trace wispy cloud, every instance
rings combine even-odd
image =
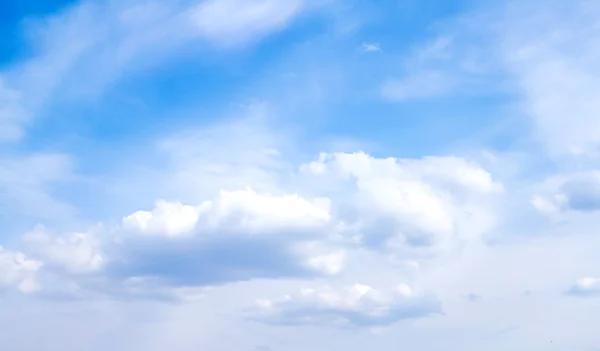
[[[379,43],[371,43],[363,42],[361,46],[364,52],[383,52]]]
[[[454,79],[442,72],[427,71],[425,72],[413,74],[403,79],[397,80],[390,80],[384,84],[381,91],[384,98],[394,101],[403,101],[415,99],[432,98],[443,96],[452,91],[458,84],[452,81]]]
[[[0,191],[2,195],[0,199],[0,204],[9,209],[13,215],[26,213],[33,218],[43,218],[47,219],[59,217],[67,218],[74,215],[74,208],[63,201],[56,198],[53,191],[55,186],[69,182],[77,181],[77,177],[73,169],[73,163],[69,155],[59,154],[33,154],[24,156],[0,157],[0,163],[2,167],[0,171]]]
[[[565,3],[558,1],[551,1],[541,7],[515,3],[501,27],[500,42],[504,62],[513,74],[522,91],[524,112],[532,118],[538,139],[555,155],[596,153],[600,142],[599,124],[597,116],[600,79],[599,56],[600,29],[596,19],[600,11],[600,7],[589,1],[575,1],[567,7]]]
[[[301,11],[304,4],[302,0],[293,0],[284,2],[269,0],[253,0],[249,1],[229,0],[211,0],[200,3],[197,7],[192,9],[192,17],[195,29],[203,36],[220,46],[238,45],[253,41],[285,27]]]
[[[96,96],[130,69],[137,70],[148,68],[174,55],[190,45],[205,46],[212,43],[217,48],[235,49],[255,42],[288,26],[304,9],[302,1],[284,2],[261,0],[244,1],[226,0],[194,3],[167,3],[136,1],[97,3],[84,2],[68,8],[62,12],[29,25],[28,33],[36,52],[34,57],[1,73],[3,83],[0,87],[0,121],[4,126],[0,135],[5,140],[18,139],[23,133],[22,129],[33,116],[44,115],[43,107],[51,98],[58,99],[68,97]]]

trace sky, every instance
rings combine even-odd
[[[597,228],[600,207],[600,3],[592,0],[427,0],[179,0],[167,1],[137,0],[4,0],[0,7],[0,347],[9,350],[73,351],[136,350],[293,351],[499,350],[600,351],[600,239]]]

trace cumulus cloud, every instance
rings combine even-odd
[[[119,226],[105,226],[86,232],[55,235],[40,225],[22,238],[31,255],[46,264],[46,271],[54,281],[61,275],[66,283],[73,283],[78,296],[104,294],[125,297],[130,296],[162,298],[189,298],[188,290],[231,282],[265,278],[304,278],[335,275],[343,270],[346,260],[346,249],[328,240],[334,229],[330,211],[330,200],[326,198],[306,199],[297,195],[275,195],[258,193],[249,189],[236,191],[221,191],[215,199],[205,201],[198,205],[186,205],[176,202],[158,201],[155,208],[149,211],[138,211],[125,217]]]
[[[299,294],[287,295],[280,299],[268,300],[258,300],[255,307],[250,313],[252,319],[265,323],[276,325],[323,325],[341,327],[375,327],[389,325],[405,319],[413,319],[427,317],[441,313],[441,305],[435,298],[423,296],[414,293],[409,286],[402,284],[389,292],[381,292],[367,285],[356,284],[353,286],[339,290],[326,287],[315,289],[306,288],[301,290]]]
[[[205,235],[215,231],[222,232],[233,232],[244,235],[255,234],[260,235],[276,233],[280,231],[292,228],[299,230],[323,227],[331,221],[330,206],[330,200],[326,198],[317,198],[311,201],[305,199],[297,195],[286,195],[276,196],[269,194],[260,194],[249,188],[241,191],[221,191],[218,197],[214,200],[206,201],[197,206],[182,205],[181,203],[170,203],[166,201],[160,201],[156,203],[156,207],[152,212],[144,211],[138,211],[124,218],[123,222],[125,227],[144,233],[150,233],[173,236],[194,231],[199,235]]]
[[[207,201],[197,206],[182,205],[177,203],[159,202],[153,211],[140,211],[124,218],[125,235],[115,250],[121,258],[114,261],[107,269],[120,277],[147,276],[163,279],[173,284],[188,285],[212,285],[230,281],[263,278],[306,276],[317,274],[336,274],[343,268],[344,253],[338,249],[327,248],[328,230],[332,230],[329,199],[323,198],[308,200],[296,195],[280,195],[260,194],[250,189],[240,191],[222,191],[216,199]],[[129,229],[132,234],[153,234],[152,237],[126,234]]]
[[[29,293],[38,290],[39,288],[36,278],[37,271],[42,267],[43,263],[39,261],[29,259],[22,252],[15,252],[4,250],[0,245],[0,288],[5,288],[15,286],[23,293]]]
[[[178,202],[172,203],[162,200],[156,202],[155,208],[151,211],[145,211],[141,210],[134,213],[123,218],[123,227],[143,234],[174,236],[190,233],[194,228],[200,216],[201,206],[196,206],[184,205]]]
[[[152,209],[143,209],[124,216],[119,225],[56,236],[41,226],[26,235],[24,240],[33,257],[46,263],[49,272],[64,274],[82,288],[113,294],[126,294],[126,290],[142,297],[144,290],[165,296],[165,289],[204,287],[252,279],[306,278],[337,275],[343,271],[353,251],[364,247],[391,252],[405,260],[425,258],[418,253],[425,249],[429,257],[454,248],[456,239],[477,238],[482,232],[473,219],[469,219],[471,232],[458,230],[458,224],[467,218],[463,212],[485,213],[486,198],[503,191],[502,185],[493,180],[490,174],[475,164],[457,157],[432,157],[420,159],[378,158],[360,152],[352,153],[321,154],[315,161],[300,166],[303,192],[321,195],[309,197],[297,194],[259,192],[249,188],[242,190],[221,190],[211,199],[191,205],[176,201],[158,200]],[[342,194],[329,188],[332,183],[342,187]],[[412,266],[418,267],[418,261],[411,261]]]
[[[446,247],[458,232],[457,227],[458,218],[470,211],[477,212],[477,207],[483,204],[486,196],[503,192],[502,185],[494,181],[490,174],[475,164],[456,157],[434,157],[419,159],[376,158],[363,153],[352,153],[321,154],[317,160],[301,166],[301,170],[319,177],[330,177],[334,182],[349,181],[349,191],[352,195],[349,200],[351,211],[341,212],[341,219],[349,232],[354,231],[364,244],[387,245],[397,245],[419,247]]]
[[[44,261],[47,265],[62,269],[69,273],[78,274],[94,272],[100,270],[106,262],[105,254],[102,251],[100,241],[91,233],[73,233],[64,237],[60,236],[56,236],[48,232],[44,226],[38,226],[24,236],[24,240],[33,255]]]

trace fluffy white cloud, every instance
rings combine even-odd
[[[404,319],[412,319],[425,317],[441,313],[441,306],[434,298],[421,296],[414,293],[409,286],[402,284],[398,286],[390,292],[381,292],[367,285],[361,284],[357,284],[353,286],[338,290],[327,287],[315,289],[302,289],[298,295],[287,295],[282,298],[273,300],[257,300],[256,309],[252,309],[252,318],[266,323],[280,325],[323,325],[343,327],[353,326],[372,327],[389,325]]]
[[[37,256],[48,265],[57,267],[73,274],[88,273],[100,270],[106,263],[106,258],[101,248],[101,244],[93,233],[73,233],[67,236],[61,237],[54,236],[50,233],[42,226],[38,226],[24,236],[24,241],[29,247],[33,255]]]
[[[198,205],[185,205],[178,202],[158,201],[152,211],[138,211],[123,218],[122,225],[112,232],[105,228],[98,233],[78,234],[56,238],[40,228],[27,235],[26,240],[37,255],[53,265],[63,268],[69,273],[86,273],[95,272],[107,279],[90,281],[86,276],[76,280],[86,288],[119,295],[153,296],[163,298],[177,295],[168,293],[169,289],[188,287],[202,287],[243,280],[266,278],[285,278],[335,275],[343,270],[346,259],[346,251],[329,240],[335,228],[332,222],[330,199],[325,198],[305,199],[297,195],[279,195],[261,194],[250,189],[235,191],[221,191],[215,199],[205,201]]]
[[[218,200],[214,202],[209,202],[204,204],[209,212],[206,218],[209,227],[227,227],[232,226],[237,229],[252,233],[270,232],[288,228],[294,228],[298,230],[322,227],[330,222],[331,218],[330,211],[330,200],[326,198],[317,198],[310,201],[295,195],[274,196],[269,194],[259,194],[250,189],[242,191],[222,191]]]
[[[124,228],[134,230],[144,234],[148,234],[170,236],[176,236],[190,233],[194,228],[199,218],[202,207],[196,206],[184,205],[178,202],[168,202],[164,200],[156,201],[155,208],[151,211],[138,211],[123,218],[123,224]]]
[[[28,293],[38,290],[39,288],[36,278],[36,272],[42,267],[43,263],[39,261],[28,259],[23,253],[7,251],[0,246],[0,288],[5,288],[11,286],[16,286],[21,292]]]
[[[321,154],[317,160],[301,166],[299,176],[308,181],[302,184],[305,193],[326,195],[309,198],[298,195],[274,194],[252,190],[222,190],[212,199],[193,204],[160,200],[152,210],[141,210],[124,217],[118,227],[56,237],[40,226],[26,236],[25,241],[34,255],[53,267],[72,275],[83,288],[120,293],[134,289],[139,297],[142,290],[161,292],[162,287],[203,287],[236,281],[269,278],[332,276],[342,273],[353,252],[365,246],[376,251],[387,250],[399,259],[422,259],[455,248],[457,239],[477,238],[487,228],[476,223],[488,214],[486,198],[503,191],[502,186],[493,180],[490,174],[475,164],[457,157],[432,157],[420,159],[377,158],[360,153]],[[83,272],[106,277],[104,283],[89,280]],[[460,230],[460,224],[469,220],[469,230]],[[334,190],[341,186],[341,193]]]
[[[350,201],[353,214],[348,216],[342,214],[340,220],[344,222],[350,232],[355,230],[364,243],[375,241],[382,243],[396,245],[446,247],[456,235],[467,235],[457,230],[459,219],[467,214],[479,213],[483,206],[488,195],[497,194],[503,191],[502,185],[494,181],[489,173],[478,166],[463,159],[454,157],[434,157],[419,159],[376,158],[361,152],[351,153],[321,154],[317,160],[302,166],[301,170],[320,177],[329,177],[335,182],[350,181],[350,188],[345,190],[352,195]]]
[[[196,231],[196,233],[235,231],[239,234],[266,234],[282,230],[309,230],[327,225],[331,221],[330,206],[330,200],[326,198],[318,198],[311,201],[302,198],[297,195],[288,195],[276,196],[268,194],[260,194],[251,189],[237,191],[221,191],[218,197],[214,200],[206,201],[197,206],[183,205],[179,203],[170,203],[166,201],[158,201],[153,211],[138,211],[124,218],[123,223],[125,227],[147,233],[170,236],[176,236]]]

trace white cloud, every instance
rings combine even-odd
[[[133,1],[110,1],[101,3],[81,2],[65,8],[62,12],[28,22],[27,36],[35,50],[35,56],[0,72],[0,141],[16,141],[24,135],[24,129],[34,116],[42,115],[49,100],[56,104],[64,99],[96,97],[103,94],[104,90],[131,69],[138,71],[146,69],[177,55],[190,45],[214,44],[219,48],[233,49],[254,43],[265,37],[286,27],[305,9],[301,0],[284,1],[260,0],[241,1],[235,0],[215,0],[184,2]]]
[[[0,246],[0,288],[5,288],[15,285],[22,293],[29,293],[40,289],[36,280],[36,272],[43,266],[42,262],[29,259],[22,253],[7,251]]]
[[[538,211],[543,214],[552,215],[560,212],[565,202],[564,196],[556,195],[550,198],[542,197],[544,196],[534,195],[531,199],[531,203],[534,208]]]
[[[343,272],[354,251],[364,247],[396,256],[404,260],[432,258],[457,248],[458,240],[478,239],[491,224],[492,217],[487,198],[503,191],[503,187],[492,179],[491,175],[475,164],[457,157],[433,157],[418,159],[375,158],[364,153],[320,154],[316,161],[301,166],[299,174],[292,176],[299,181],[303,193],[322,194],[308,198],[297,194],[259,192],[249,188],[242,190],[221,190],[211,199],[189,204],[159,200],[153,209],[136,211],[124,217],[119,228],[104,227],[92,232],[54,236],[41,227],[26,235],[26,242],[34,255],[47,263],[48,267],[62,270],[84,288],[118,294],[134,291],[128,282],[135,281],[136,296],[143,296],[142,290],[147,289],[165,296],[160,287],[203,287],[244,280],[329,276],[336,276]],[[106,277],[105,282],[91,281],[82,272]],[[334,184],[343,188],[342,194],[327,185]],[[418,268],[418,260],[410,265]],[[460,228],[468,222],[468,229]]]
[[[336,227],[331,223],[330,200],[325,198],[305,199],[297,195],[280,195],[260,194],[250,189],[236,191],[221,191],[215,199],[203,201],[198,205],[186,205],[176,202],[158,201],[153,211],[138,211],[124,218],[120,227],[108,232],[106,228],[98,233],[78,234],[56,238],[50,236],[42,227],[25,236],[35,253],[52,265],[61,267],[69,273],[94,273],[105,279],[91,281],[85,277],[74,279],[85,288],[118,296],[127,296],[134,293],[139,297],[177,297],[168,289],[203,287],[238,281],[266,278],[276,279],[283,278],[329,276],[338,274],[343,270],[346,259],[345,251],[328,240]]]
[[[382,52],[383,50],[381,48],[379,43],[369,43],[363,42],[361,46],[364,52]]]
[[[596,154],[600,145],[600,121],[597,117],[597,112],[600,107],[597,97],[600,91],[600,29],[597,24],[597,18],[600,13],[600,7],[589,1],[582,0],[571,2],[568,6],[562,1],[549,1],[543,6],[533,6],[527,3],[514,3],[499,29],[499,41],[504,61],[510,72],[514,75],[523,95],[523,103],[526,114],[532,118],[538,139],[555,155]]]
[[[281,29],[288,25],[291,20],[300,12],[303,4],[302,0],[279,1],[273,0],[208,0],[200,3],[192,12],[192,17],[196,29],[204,36],[218,45],[228,46],[250,42]]]
[[[381,292],[367,285],[361,284],[355,284],[354,286],[338,290],[327,287],[312,289],[306,288],[301,290],[299,294],[287,295],[282,298],[273,300],[257,300],[256,308],[252,310],[252,318],[268,324],[283,325],[321,325],[343,327],[373,327],[390,325],[404,319],[412,319],[426,317],[441,313],[441,306],[435,299],[414,294],[410,287],[404,284],[399,285],[390,292]]]
[[[344,267],[346,258],[346,253],[343,251],[336,251],[338,252],[329,253],[318,255],[308,258],[307,265],[318,271],[320,271],[328,275],[334,275],[340,273]]]
[[[600,172],[595,170],[558,174],[547,179],[537,186],[536,193],[531,201],[532,205],[539,211],[546,214],[558,214],[566,212],[593,213],[600,210]]]
[[[203,206],[194,206],[186,205],[176,202],[173,203],[161,200],[156,202],[155,208],[151,211],[138,211],[123,218],[123,226],[127,229],[131,229],[141,233],[154,234],[169,236],[176,236],[190,233],[194,228],[199,218]]]
[[[106,263],[105,254],[101,251],[100,243],[92,233],[75,233],[62,237],[57,237],[48,232],[43,226],[37,226],[34,230],[25,234],[24,240],[33,254],[43,260],[48,266],[55,266],[74,274],[88,273],[100,270]]]
[[[348,226],[350,231],[357,230],[364,244],[383,240],[382,244],[417,246],[448,247],[455,236],[467,234],[458,231],[459,219],[467,214],[480,213],[484,206],[486,195],[503,192],[502,185],[494,181],[489,173],[477,166],[463,159],[452,157],[436,157],[417,159],[374,158],[364,153],[338,153],[336,154],[321,154],[317,160],[302,166],[301,170],[322,177],[333,177],[333,183],[350,180],[350,186],[344,191],[351,196],[350,205],[355,214],[346,218],[339,218]]]
[[[144,211],[138,211],[124,218],[123,223],[126,228],[136,229],[140,232],[170,236],[188,234],[194,230],[199,234],[217,231],[235,231],[246,234],[265,234],[293,228],[297,230],[316,228],[322,227],[328,224],[331,218],[330,211],[330,200],[326,198],[318,198],[311,201],[306,200],[296,195],[288,195],[276,196],[268,194],[260,194],[249,188],[241,191],[221,191],[218,197],[214,200],[206,201],[197,206],[183,205],[179,203],[171,203],[164,201],[157,202],[156,207],[152,212]]]
[[[150,160],[158,172],[121,173],[108,196],[117,200],[93,206],[113,206],[117,224],[57,236],[40,227],[25,236],[26,247],[0,251],[0,287],[31,292],[43,286],[39,298],[85,297],[89,300],[65,303],[7,294],[0,302],[0,344],[19,349],[40,349],[28,334],[42,335],[43,347],[65,350],[86,349],[246,349],[263,344],[274,350],[311,349],[385,349],[397,344],[409,349],[436,350],[447,348],[465,350],[545,349],[551,339],[556,348],[570,350],[597,347],[597,314],[589,313],[596,301],[560,296],[577,276],[568,294],[596,296],[600,291],[597,264],[600,242],[597,237],[600,179],[592,164],[530,188],[529,179],[500,184],[496,173],[461,157],[381,158],[363,153],[327,153],[297,169],[298,154],[285,147],[287,134],[244,124],[179,134],[162,140],[155,149],[140,147]],[[41,48],[43,58],[8,75],[6,89],[0,91],[0,139],[17,140],[20,124],[49,96],[89,84],[91,91],[100,90],[132,65],[160,58],[162,53],[190,43],[214,43],[217,47],[230,48],[252,43],[288,26],[306,9],[301,2],[210,0],[200,3],[116,3],[109,10],[98,4],[56,17]],[[505,43],[507,48],[535,47],[509,64],[527,92],[526,106],[532,105],[542,140],[555,152],[592,153],[597,142],[586,99],[595,92],[594,49],[576,41],[536,47],[541,30]],[[0,202],[5,217],[18,205],[33,213],[53,217],[62,204],[51,197],[55,185],[74,180],[72,162],[64,154],[0,159]],[[448,94],[464,84],[461,75],[479,69],[461,66],[457,75],[439,62],[453,56],[452,40],[441,38],[414,55],[417,62],[431,61],[390,85],[393,99],[429,98]],[[547,120],[569,111],[568,104],[576,104],[575,130],[582,120],[592,126],[578,140],[573,129],[555,138],[549,133],[569,126]],[[321,286],[261,302],[249,315],[262,323],[242,323],[238,314],[248,300],[297,290],[301,286]],[[558,221],[546,222],[524,210],[529,201],[537,210]],[[566,60],[536,65],[545,50]],[[374,289],[391,281],[407,282],[387,291]],[[186,301],[186,305],[149,303],[146,299]],[[497,221],[508,219],[514,227],[495,227]],[[566,75],[565,87],[551,83]],[[99,24],[105,13],[111,28]],[[103,203],[97,196],[85,194],[95,203]],[[268,325],[287,325],[293,327],[269,329]],[[582,51],[582,63],[571,52]],[[588,27],[592,40],[597,29]],[[485,240],[492,231],[494,242]],[[573,36],[569,29],[559,35]],[[323,326],[343,327],[336,331]]]
[[[309,201],[295,195],[274,196],[269,194],[259,194],[250,189],[243,191],[222,191],[217,202],[204,204],[213,212],[207,216],[209,225],[214,226],[233,225],[242,230],[252,233],[269,232],[291,227],[301,229],[314,227],[318,228],[328,224],[331,219],[330,209],[331,205],[330,200],[326,198],[319,198]]]
[[[600,294],[600,279],[596,278],[588,277],[583,277],[585,278],[578,279],[569,290],[569,293],[575,295],[593,295]]]

